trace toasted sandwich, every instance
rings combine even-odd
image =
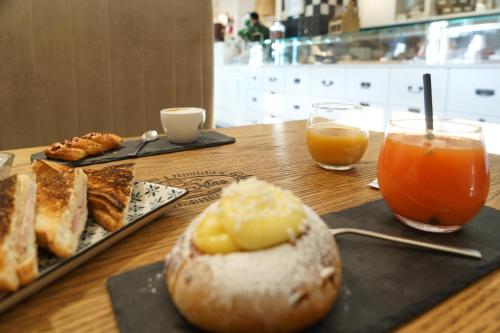
[[[134,174],[133,168],[134,163],[115,165],[98,169],[86,169],[84,170],[88,177],[88,201],[90,213],[94,220],[109,231],[113,231],[125,225],[131,196],[132,194]]]
[[[82,170],[76,169],[45,161],[38,160],[33,163],[32,168],[36,176],[37,189],[36,196],[36,203],[35,228],[37,240],[39,245],[48,249],[60,258],[67,258],[74,254],[78,248],[80,237],[83,231],[88,217],[87,200],[87,176]]]
[[[34,227],[34,223],[36,192],[36,184],[26,175],[16,175],[0,180],[0,291],[15,291],[21,286],[29,283],[38,276],[38,270],[37,251]]]

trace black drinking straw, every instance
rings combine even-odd
[[[433,115],[432,96],[431,79],[431,75],[427,73],[423,75],[424,98],[425,106],[425,113],[426,127],[427,131],[432,131],[433,129]]]

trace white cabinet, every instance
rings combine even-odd
[[[255,90],[249,90],[247,93],[247,102],[246,106],[248,110],[257,111],[262,110],[263,100],[263,96],[262,92]]]
[[[390,104],[396,106],[405,111],[416,113],[424,113],[423,74],[427,73],[431,74],[432,82],[432,88],[433,106],[434,114],[438,116],[445,116],[446,101],[447,69],[425,68],[399,68],[395,67],[390,69],[389,98]]]
[[[256,90],[247,90],[247,100],[245,104],[239,110],[240,113],[244,113],[248,124],[256,124],[262,122],[263,112],[263,92]],[[246,111],[245,109],[246,106]]]
[[[254,67],[250,67],[247,72],[246,79],[248,87],[248,89],[257,90],[262,90],[263,86],[263,73],[262,69]]]
[[[482,69],[473,68],[467,69],[451,68],[449,74],[448,96],[447,109],[450,114],[468,114],[476,119],[483,118],[500,118],[500,68]]]
[[[311,95],[314,96],[317,102],[332,101],[338,101],[344,99],[345,95],[345,68],[318,68],[311,68]]]
[[[500,123],[500,115],[494,116],[496,115],[484,114],[465,113],[453,111],[449,111],[446,115],[447,118],[456,119],[461,119],[470,120],[482,123],[486,122],[489,123]]]
[[[285,98],[283,94],[265,92],[263,95],[263,103],[262,108],[265,114],[269,114],[277,116],[281,119],[283,119],[285,102]]]
[[[356,104],[360,104],[363,106],[363,110],[362,115],[364,123],[367,124],[370,130],[379,131],[384,131],[388,120],[387,105],[380,103],[369,103],[361,102],[354,100],[345,100],[346,103]]]
[[[383,68],[363,67],[361,68],[347,68],[346,75],[346,99],[357,101],[364,103],[373,103],[384,104],[387,102],[388,94],[389,72],[389,68]]]
[[[234,68],[225,68],[225,70],[218,72],[215,78],[214,86],[215,92],[214,97],[215,115],[216,123],[223,126],[232,126],[238,123],[238,119],[241,115],[237,112],[238,108],[240,95],[243,91],[242,86],[241,74],[239,70]]]
[[[429,72],[432,76],[433,102],[435,115],[439,117],[462,119],[488,123],[500,123],[500,66],[449,67],[402,65],[357,65],[277,66],[254,67],[250,66],[215,66],[215,113],[217,126],[235,126],[268,122],[275,122],[308,118],[312,109],[312,104],[322,102],[340,102],[360,104],[367,107],[365,118],[373,130],[384,130],[388,120],[393,117],[421,117],[424,113],[422,75]]]
[[[308,119],[312,109],[311,97],[306,95],[298,95],[292,94],[294,95],[285,95],[285,99],[284,120],[301,120]]]
[[[294,93],[306,95],[310,95],[310,90],[311,84],[310,80],[311,76],[311,71],[309,67],[299,68],[301,67],[288,67],[285,72],[285,91],[288,93]]]
[[[268,92],[277,93],[283,93],[285,90],[285,68],[281,67],[267,67],[263,69],[263,85],[264,91]]]

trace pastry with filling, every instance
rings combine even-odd
[[[291,332],[306,328],[326,315],[336,300],[339,290],[341,275],[341,263],[335,241],[326,225],[316,213],[291,193],[256,179],[249,179],[231,185],[225,189],[220,200],[212,204],[193,220],[166,258],[165,268],[167,288],[173,302],[182,315],[192,324],[202,329],[213,332]]]

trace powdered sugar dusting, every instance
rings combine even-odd
[[[313,210],[306,206],[304,208],[306,215],[306,232],[295,240],[294,244],[289,242],[261,250],[246,252],[237,252],[221,255],[201,255],[193,257],[192,237],[194,229],[207,212],[217,208],[219,203],[215,202],[210,206],[192,222],[171,252],[167,257],[167,264],[174,268],[186,260],[194,260],[208,267],[211,274],[207,274],[210,278],[200,276],[196,277],[206,279],[207,289],[212,291],[211,296],[230,306],[234,297],[238,296],[249,297],[260,294],[285,296],[289,301],[291,306],[301,297],[301,291],[321,285],[324,278],[333,275],[335,271],[335,259],[332,254],[333,238],[330,234],[326,225]]]

